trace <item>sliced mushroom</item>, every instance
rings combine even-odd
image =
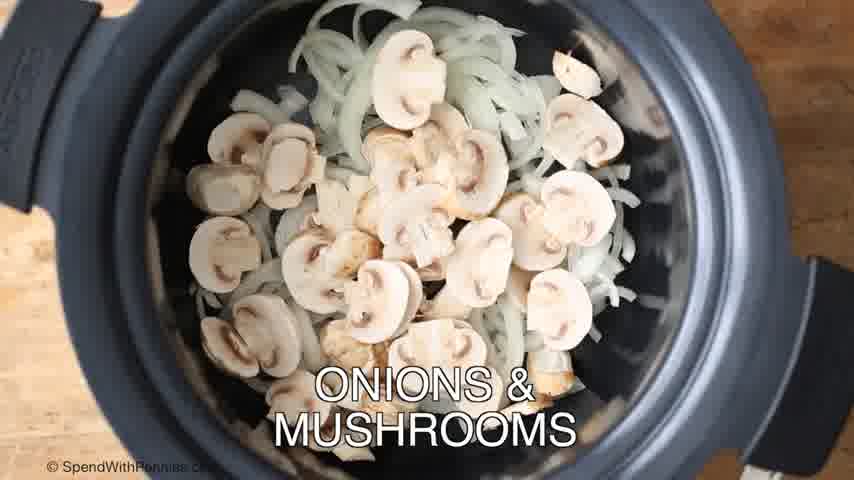
[[[398,261],[397,265],[405,275],[409,283],[409,294],[405,316],[405,320],[394,334],[394,337],[398,336],[405,332],[411,322],[416,316],[423,302],[424,298],[423,284],[419,275],[410,265],[404,262]]]
[[[277,251],[282,255],[289,244],[297,235],[309,229],[321,226],[315,222],[318,209],[318,202],[316,196],[304,197],[302,202],[296,207],[286,210],[283,214],[276,229],[275,236],[275,240]]]
[[[328,364],[328,361],[323,353],[318,335],[314,328],[309,312],[292,300],[286,302],[293,313],[295,321],[294,324],[299,333],[301,346],[302,358],[298,368],[303,369],[315,374]]]
[[[476,220],[486,217],[495,210],[504,195],[509,177],[509,167],[507,155],[498,137],[491,133],[479,130],[469,130],[456,140],[457,158],[452,167],[455,190],[448,209],[451,215],[468,220]]]
[[[257,169],[260,165],[262,160],[262,146],[273,127],[260,115],[248,113],[237,113],[232,115],[215,128],[211,134],[207,148],[209,156],[214,163],[245,164]]]
[[[419,366],[413,355],[409,343],[410,337],[406,335],[392,342],[388,350],[388,367],[391,371],[392,375],[396,377],[403,368]],[[402,386],[409,394],[415,394],[423,390],[424,386],[423,380],[420,376],[413,374],[408,374],[403,379]]]
[[[571,94],[556,97],[549,105],[546,117],[546,135],[544,148],[566,167],[573,169],[577,160],[582,159],[595,168],[603,167],[620,154],[625,144],[625,139],[621,128],[603,109],[594,102]]]
[[[511,264],[513,259],[513,235],[510,227],[493,217],[467,224],[460,232],[457,238],[455,252],[448,260],[447,289],[464,304],[474,308],[485,308],[495,303],[506,288]]]
[[[421,313],[423,318],[427,320],[432,320],[449,318],[463,320],[468,319],[472,312],[472,307],[464,304],[454,295],[453,295],[446,284],[433,299],[424,301],[421,307]]]
[[[411,140],[412,150],[415,156],[417,167],[422,170],[429,169],[435,165],[443,153],[456,151],[454,141],[462,136],[470,127],[466,119],[460,111],[448,103],[437,103],[432,106],[430,117],[426,123],[413,131]]]
[[[402,353],[411,353],[412,364],[427,369],[436,367],[445,369],[458,368],[467,368],[484,365],[487,357],[487,347],[483,338],[472,328],[458,326],[454,319],[440,319],[415,323],[411,325]],[[407,361],[407,356],[402,358]]]
[[[345,310],[343,290],[347,280],[343,279],[338,279],[326,273],[324,266],[324,258],[325,254],[333,243],[333,240],[325,229],[314,228],[306,231],[295,238],[286,249],[282,258],[282,272],[284,280],[294,300],[304,308],[312,312],[322,314],[329,314]]]
[[[511,228],[513,235],[514,264],[522,270],[531,271],[541,271],[556,267],[566,258],[568,250],[565,245],[547,231],[544,224],[545,208],[531,196],[523,193],[516,193],[505,198],[494,213],[494,217],[501,221]]]
[[[323,351],[330,361],[332,365],[337,366],[349,372],[355,369],[362,369],[367,372],[376,365],[375,352],[371,345],[359,342],[351,334],[352,328],[347,320],[342,318],[330,322],[321,329],[320,340]]]
[[[351,230],[355,228],[355,218],[360,195],[356,196],[344,183],[334,180],[324,180],[316,185],[319,206],[317,222],[335,235]]]
[[[320,415],[320,424],[325,423],[331,414],[333,404],[320,399],[315,388],[316,376],[303,370],[296,370],[289,377],[276,381],[266,393],[266,402],[271,409],[268,418],[275,421],[275,413],[284,413],[289,426],[294,426],[300,414],[305,413],[310,415],[316,413]],[[314,422],[307,422],[310,427],[314,427]]]
[[[337,458],[343,462],[351,462],[366,461],[371,462],[376,461],[376,458],[368,447],[354,447],[345,442],[333,448],[332,452]]]
[[[259,199],[261,191],[260,179],[251,167],[244,165],[206,164],[193,168],[187,176],[187,194],[196,207],[210,214],[220,216],[238,216],[250,210]]]
[[[228,293],[238,288],[243,273],[255,270],[261,265],[261,247],[259,241],[252,233],[250,226],[241,220],[228,217],[216,217],[202,223],[196,231],[191,241],[189,253],[189,266],[194,276],[201,287],[214,293]]]
[[[410,281],[396,262],[374,260],[366,262],[359,270],[357,281],[348,285],[345,292],[348,306],[347,319],[351,327],[351,335],[360,342],[372,344],[379,343],[392,337],[411,318],[407,318],[410,293]]]
[[[214,317],[207,317],[201,321],[201,333],[203,349],[211,361],[221,370],[231,375],[241,378],[251,378],[256,376],[260,373],[259,362],[239,333],[229,323]]]
[[[512,265],[509,276],[506,291],[508,300],[512,306],[524,313],[527,312],[527,304],[528,294],[530,290],[530,284],[536,273],[523,270]]]
[[[365,193],[358,201],[354,221],[356,227],[365,232],[375,236],[379,236],[379,224],[382,214],[382,203],[380,200],[379,190],[375,188]]]
[[[424,185],[415,188],[403,195],[395,202],[387,206],[380,223],[379,237],[387,247],[401,247],[413,252],[418,268],[423,268],[451,254],[454,249],[452,232],[447,225],[448,216],[441,207],[447,197],[447,192],[440,185]]]
[[[447,276],[447,258],[440,259],[432,264],[417,270],[417,272],[423,282],[436,282],[445,280]]]
[[[246,297],[235,304],[232,310],[235,328],[253,354],[259,361],[261,369],[269,375],[278,378],[286,377],[295,371],[302,357],[302,346],[296,318],[293,312],[279,296],[257,294]]]
[[[367,136],[363,145],[363,154],[371,165],[371,179],[378,189],[380,196],[386,201],[390,201],[414,187],[417,183],[418,179],[414,155],[411,148],[408,134],[386,127],[380,127],[375,129]]]
[[[545,228],[564,244],[575,244],[585,247],[595,246],[609,233],[616,220],[616,210],[612,199],[602,184],[588,173],[574,171],[563,171],[553,175],[546,180],[541,191],[541,198],[546,208],[544,220]]]
[[[414,30],[404,30],[391,36],[379,52],[373,75],[373,100],[377,113],[385,123],[399,130],[412,130],[424,124],[429,119],[432,105],[443,102],[446,91],[447,66],[445,62],[436,57],[432,40],[427,34]]]
[[[591,329],[593,312],[591,300],[587,290],[582,282],[566,270],[558,269],[538,274],[532,281],[528,301],[528,330],[543,333],[545,346],[549,349],[557,351],[568,351],[578,346]]]
[[[573,369],[570,354],[564,351],[559,352],[546,349],[528,353],[526,365],[529,379],[538,394],[546,395],[552,398],[557,398],[571,391],[576,379]]]
[[[290,123],[277,126],[266,139],[263,149],[264,169],[264,188],[262,192],[262,199],[270,208],[281,210],[295,207],[300,204],[305,193],[311,185],[321,181],[325,177],[326,159],[318,153],[315,136],[312,130],[300,124]]]
[[[558,51],[554,53],[553,62],[553,70],[564,89],[587,100],[598,96],[603,92],[601,79],[596,71],[589,66],[567,54]]]
[[[347,279],[353,277],[364,263],[370,260],[381,258],[382,246],[378,239],[368,234],[358,230],[350,230],[339,234],[324,255],[324,266],[326,273],[336,278]]]

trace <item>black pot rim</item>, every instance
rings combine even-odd
[[[717,421],[702,411],[721,411],[736,387],[737,370],[723,367],[749,359],[749,345],[761,324],[737,321],[759,309],[756,300],[780,294],[777,265],[789,259],[782,175],[766,113],[747,66],[711,9],[702,1],[665,0],[660,2],[576,0],[573,5],[602,25],[642,68],[670,118],[687,167],[695,221],[694,260],[689,303],[662,368],[630,406],[629,414],[580,461],[558,472],[583,478],[614,475],[636,478],[663,478],[676,471],[684,460],[703,448]],[[143,6],[133,15],[117,41],[145,39],[161,48],[162,57],[151,56],[150,86],[137,91],[138,106],[126,106],[124,128],[115,128],[101,146],[86,144],[72,150],[81,167],[67,172],[58,214],[59,263],[69,327],[83,368],[105,414],[133,456],[147,461],[208,464],[237,477],[280,478],[282,474],[245,449],[216,421],[186,381],[160,329],[151,327],[156,317],[149,273],[144,260],[147,181],[164,124],[184,85],[217,44],[266,3],[259,0],[226,0],[214,7],[204,1],[182,11],[170,30],[158,31],[146,15],[162,19]],[[103,118],[104,92],[92,92],[83,99],[81,121]],[[121,48],[114,48],[97,78],[118,78],[116,70],[129,62]],[[99,162],[111,157],[116,166],[108,170]],[[75,129],[79,134],[94,126],[90,124]],[[99,278],[80,277],[86,270]],[[767,228],[746,228],[757,224]]]

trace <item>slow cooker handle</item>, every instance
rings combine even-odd
[[[76,0],[22,0],[16,8],[0,39],[0,82],[0,164],[5,169],[0,178],[0,201],[27,213],[35,202],[36,178],[40,167],[41,147],[61,86],[86,34],[94,24],[101,11],[101,4]]]
[[[746,451],[746,463],[765,469],[793,475],[812,476],[822,469],[831,453],[848,417],[854,396],[854,302],[850,299],[854,288],[854,274],[824,260],[811,260],[809,287],[802,325],[795,354],[789,364],[787,380],[775,403],[760,435]]]

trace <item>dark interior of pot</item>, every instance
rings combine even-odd
[[[491,16],[508,26],[524,30],[528,34],[518,39],[519,59],[518,70],[526,74],[551,74],[552,51],[575,49],[577,57],[598,69],[607,89],[597,101],[623,126],[628,143],[619,161],[632,164],[632,180],[626,185],[644,201],[642,207],[627,211],[626,227],[635,235],[639,251],[634,262],[618,281],[641,294],[636,302],[603,312],[594,321],[605,337],[598,344],[588,338],[572,353],[577,375],[588,389],[559,401],[551,411],[568,411],[577,418],[576,428],[584,442],[594,442],[625,414],[623,409],[606,409],[607,404],[631,406],[666,356],[669,342],[679,325],[687,294],[692,256],[691,214],[687,178],[667,119],[646,79],[619,46],[610,43],[607,33],[575,11],[556,3],[540,2],[472,0],[464,3],[467,12]],[[316,88],[307,78],[295,78],[287,73],[287,60],[317,4],[305,4],[285,10],[274,9],[254,21],[221,50],[218,69],[197,97],[170,151],[172,186],[167,188],[152,210],[158,227],[163,277],[184,343],[204,366],[204,380],[217,397],[221,415],[231,422],[241,421],[253,427],[264,421],[267,408],[263,396],[213,367],[203,354],[193,298],[186,293],[193,279],[186,260],[191,237],[204,216],[187,199],[181,178],[194,166],[207,161],[206,147],[210,131],[231,113],[228,105],[238,89],[250,89],[274,97],[278,85],[289,83],[300,86],[308,97]],[[436,477],[477,478],[499,473],[523,476],[539,473],[545,465],[574,461],[583,450],[509,446],[489,448],[474,445],[463,448],[386,446],[373,449],[378,461],[343,464],[330,454],[318,454],[320,459],[359,478],[397,478],[427,472]],[[353,10],[345,7],[324,20],[341,31],[349,31]],[[369,34],[377,32],[391,17],[373,12],[364,19]],[[441,4],[460,8],[459,3],[427,1],[426,5]],[[606,411],[609,417],[589,422]]]

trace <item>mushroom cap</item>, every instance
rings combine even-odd
[[[404,318],[405,320],[397,330],[394,336],[398,336],[405,332],[412,320],[416,317],[418,310],[423,302],[424,298],[423,284],[418,272],[405,262],[399,261],[395,262],[406,277],[409,283],[409,294],[406,311]]]
[[[391,345],[388,350],[388,366],[391,370],[395,377],[404,367],[417,367],[419,366],[412,353],[409,343],[409,335],[396,339]],[[411,394],[417,393],[423,390],[424,386],[421,376],[410,374],[403,378],[402,387]]]
[[[546,180],[541,191],[541,199],[546,208],[544,221],[546,230],[553,234],[564,244],[575,244],[587,247],[596,246],[609,233],[616,220],[616,211],[613,200],[599,181],[587,173],[575,171],[562,171],[553,175]]]
[[[424,33],[414,30],[404,30],[391,36],[379,52],[373,75],[373,100],[377,113],[385,123],[399,130],[412,130],[424,124],[429,118],[432,104],[443,102],[446,90],[447,64],[435,56],[434,46],[430,37]]]
[[[287,247],[282,257],[282,271],[284,280],[294,300],[304,308],[312,312],[322,314],[329,314],[345,310],[344,296],[342,292],[347,280],[334,278],[326,273],[323,267],[324,263],[324,255],[334,241],[325,230],[318,228],[305,231],[297,236]]]
[[[273,295],[257,294],[248,296],[235,303],[232,310],[235,328],[258,360],[263,371],[271,376],[278,378],[286,377],[295,371],[302,357],[302,345],[295,315],[282,298]]]
[[[270,416],[276,413],[285,413],[289,426],[293,426],[301,413],[320,413],[320,424],[325,423],[331,413],[333,404],[320,399],[315,390],[316,376],[304,370],[296,370],[289,377],[275,381],[267,393],[265,400],[271,409]],[[309,422],[309,426],[313,426],[313,422]]]
[[[457,238],[455,253],[448,258],[447,287],[463,304],[476,308],[485,308],[495,303],[506,287],[513,256],[513,234],[511,228],[493,217],[467,224],[460,232]]]
[[[367,159],[371,167],[371,179],[378,189],[381,196],[390,197],[404,192],[416,184],[417,178],[417,172],[415,168],[415,158],[410,146],[410,134],[387,127],[378,127],[369,132],[364,141],[362,149],[363,156]]]
[[[366,136],[363,142],[362,153],[366,160],[373,166],[373,162],[378,152],[384,150],[390,146],[397,147],[408,147],[412,138],[409,133],[386,126],[381,126],[371,130]]]
[[[201,336],[203,349],[211,361],[221,370],[231,375],[241,378],[251,378],[256,376],[260,373],[259,363],[244,340],[230,324],[216,317],[206,317],[201,322]]]
[[[345,279],[352,278],[366,261],[380,258],[382,253],[382,245],[378,239],[366,233],[356,230],[350,230],[338,234],[333,243],[326,252],[324,256],[324,267],[327,274],[333,277]]]
[[[462,368],[467,368],[484,365],[488,355],[487,346],[483,338],[473,329],[467,326],[457,326],[457,320],[451,319],[440,319],[414,323],[410,326],[404,353],[411,353],[411,358],[417,366],[424,368],[431,368],[436,367],[448,369],[457,367]]]
[[[423,282],[436,282],[445,280],[447,276],[447,258],[442,258],[432,264],[417,270],[419,276]]]
[[[410,282],[406,275],[396,262],[377,260],[367,261],[359,270],[357,282],[347,285],[346,297],[349,308],[347,316],[353,338],[363,343],[376,344],[391,338],[408,319],[406,318],[410,293]]]
[[[528,330],[542,332],[547,349],[558,351],[566,351],[577,347],[592,328],[593,307],[587,289],[581,281],[564,269],[555,269],[538,274],[531,282],[531,288],[528,298]]]
[[[361,230],[374,236],[379,236],[379,223],[383,212],[382,209],[383,205],[380,198],[379,191],[376,187],[366,192],[358,201],[354,221],[356,227]]]
[[[421,307],[421,312],[424,319],[431,320],[449,318],[463,320],[467,319],[471,315],[473,308],[462,303],[450,290],[446,284],[432,300],[423,301]]]
[[[533,271],[541,271],[551,269],[563,262],[567,255],[568,251],[565,245],[547,231],[544,224],[545,208],[530,195],[523,193],[518,193],[506,196],[493,215],[512,229],[513,235],[514,264],[522,270]]]
[[[350,335],[352,329],[347,319],[341,318],[330,322],[323,327],[320,332],[321,348],[332,364],[346,370],[348,373],[354,369],[360,369],[367,370],[375,364],[375,353],[371,345],[359,342]]]
[[[270,207],[277,210],[292,208],[300,204],[305,193],[311,185],[321,181],[325,177],[326,159],[318,153],[315,136],[312,130],[302,124],[288,123],[276,127],[268,136],[263,146],[264,172],[264,182],[261,199]]]
[[[204,164],[193,168],[188,175],[186,183],[188,196],[196,207],[212,215],[221,216],[237,216],[247,212],[257,203],[261,192],[261,186],[259,177],[251,167],[244,165],[212,164]]]
[[[256,168],[261,163],[262,153],[262,146],[272,127],[269,122],[259,115],[250,113],[235,113],[227,118],[212,131],[207,147],[209,156],[214,163],[246,164]]]
[[[568,91],[585,99],[588,99],[599,96],[603,91],[602,86],[602,82],[597,72],[589,66],[567,54],[556,51],[553,58],[553,70],[555,75],[563,87]]]
[[[229,293],[239,286],[243,272],[255,270],[261,265],[261,246],[248,224],[238,219],[227,217],[214,217],[201,224],[197,229],[191,241],[189,252],[189,264],[191,271],[201,287],[214,293]]]
[[[442,153],[455,151],[454,140],[459,138],[471,128],[464,116],[458,109],[447,103],[437,103],[432,106],[430,117],[426,123],[414,130],[410,141],[412,150],[415,156],[416,164],[419,169],[427,169],[434,166]]]
[[[318,212],[318,201],[316,196],[310,196],[304,198],[298,206],[287,210],[283,213],[275,232],[275,241],[278,253],[283,254],[289,243],[298,235],[307,229],[319,227],[315,224],[312,217]]]
[[[506,152],[498,137],[490,132],[478,130],[468,130],[456,139],[457,158],[452,167],[455,189],[449,212],[453,215],[466,220],[476,220],[486,217],[495,210],[506,190],[509,178],[509,166]]]
[[[515,266],[512,266],[509,274],[506,292],[509,303],[523,313],[527,312],[527,300],[530,289],[530,284],[536,273],[523,270]]]
[[[439,185],[422,185],[412,189],[387,206],[380,223],[379,236],[387,248],[401,247],[404,251],[411,251],[415,257],[417,266],[421,268],[432,264],[436,261],[451,254],[454,248],[453,237],[447,225],[448,215],[441,207],[447,197],[447,191]]]
[[[624,148],[625,140],[621,127],[611,118],[607,112],[594,102],[572,94],[565,94],[554,99],[548,106],[545,122],[547,132],[544,144],[544,148],[566,167],[572,169],[578,159],[582,159],[595,168],[603,167],[620,154]]]

